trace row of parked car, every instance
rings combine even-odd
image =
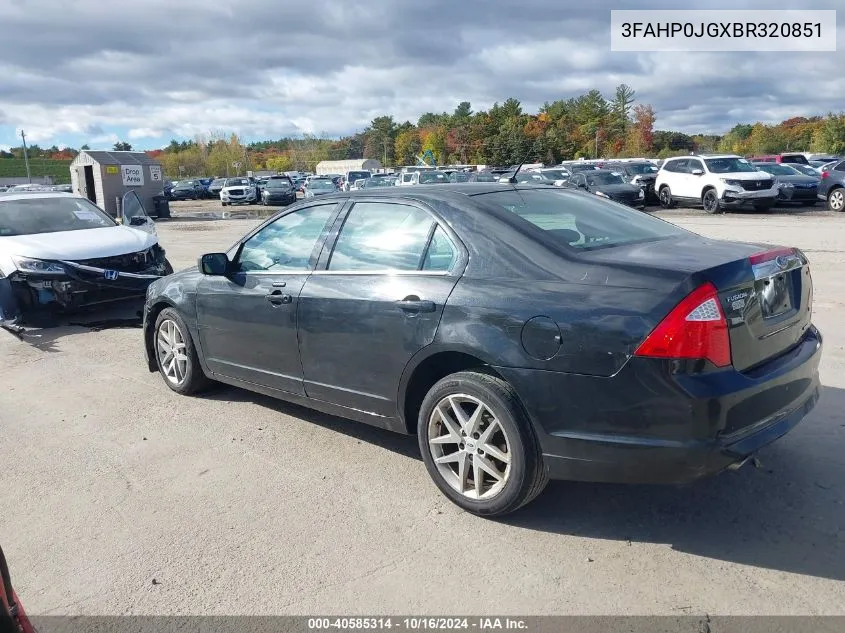
[[[674,157],[663,160],[645,159],[567,161],[550,167],[538,165],[486,168],[481,171],[443,168],[411,168],[398,173],[373,173],[361,170],[338,174],[311,175],[297,179],[285,174],[262,178],[244,177],[188,180],[173,184],[168,196],[173,200],[186,199],[219,198],[223,206],[241,204],[287,205],[296,201],[298,191],[307,199],[337,192],[376,187],[476,182],[534,183],[576,188],[640,209],[656,204],[669,208],[677,206],[701,206],[707,213],[716,213],[740,206],[750,206],[758,210],[767,210],[778,204],[797,204],[810,207],[822,200],[833,211],[845,211],[845,158],[830,156],[811,158],[796,152],[750,158],[727,154],[703,154]]]

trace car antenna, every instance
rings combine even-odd
[[[511,184],[517,184],[517,176],[519,172],[530,156],[530,152],[534,152],[534,145],[532,148],[526,155],[522,161],[514,172],[512,176],[509,177],[507,182]]]

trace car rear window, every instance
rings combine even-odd
[[[480,194],[473,197],[482,202],[507,211],[522,222],[542,231],[542,237],[562,247],[589,250],[655,240],[687,234],[684,230],[664,221],[606,200],[592,194],[559,191],[552,189],[534,190],[513,190]]]
[[[808,164],[809,162],[806,157],[800,154],[785,154],[781,156],[781,163],[789,163]]]

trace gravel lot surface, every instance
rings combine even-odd
[[[823,396],[818,406],[796,430],[761,453],[763,469],[746,468],[682,488],[552,483],[535,503],[503,521],[484,520],[464,513],[445,500],[427,476],[414,440],[226,387],[197,398],[178,397],[144,367],[139,328],[66,326],[29,332],[23,342],[0,331],[0,468],[0,539],[24,604],[32,614],[561,614],[845,614],[845,275],[845,216],[825,212],[710,215],[688,209],[659,214],[682,226],[712,237],[796,245],[810,256],[815,284],[815,321],[826,337],[822,368]],[[160,237],[176,269],[193,265],[200,253],[226,249],[257,220],[195,220],[185,213],[220,212],[219,203],[175,204],[176,218],[158,223]]]

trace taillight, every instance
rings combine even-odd
[[[822,171],[821,174],[821,179],[823,180],[828,178],[829,176],[829,172],[827,171]]]
[[[694,290],[667,315],[637,348],[634,356],[674,359],[706,359],[719,368],[731,365],[731,352],[727,321],[721,308],[716,289],[712,283],[707,282]]]

